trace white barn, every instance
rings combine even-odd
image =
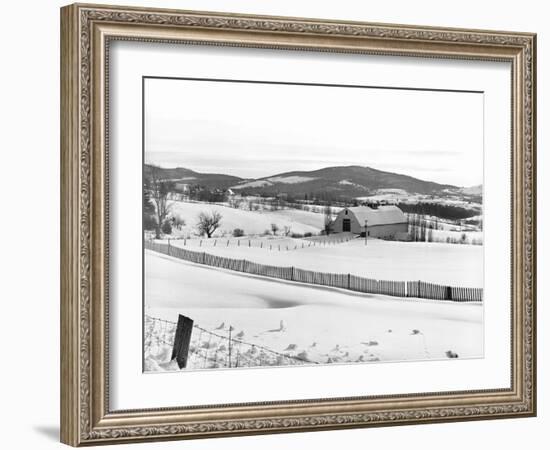
[[[337,216],[331,225],[331,232],[336,233],[349,232],[363,236],[365,235],[365,224],[368,236],[382,238],[393,238],[398,234],[408,232],[408,224],[406,216],[401,209],[393,205],[372,208],[365,206],[344,208]]]

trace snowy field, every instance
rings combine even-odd
[[[199,213],[215,211],[222,215],[221,227],[214,233],[214,237],[218,236],[231,235],[234,229],[238,228],[243,230],[246,235],[259,235],[267,231],[271,233],[271,224],[276,224],[281,231],[286,227],[290,227],[291,233],[311,233],[318,234],[324,226],[324,218],[322,214],[317,214],[312,212],[295,210],[261,211],[251,211],[212,204],[181,202],[173,201],[171,205],[171,214],[185,220],[186,224],[180,232],[185,235],[192,235],[196,233],[196,224]],[[174,233],[180,233],[177,229]]]
[[[276,280],[194,264],[152,252],[145,251],[145,315],[176,322],[179,313],[192,318],[197,326],[223,334],[231,327],[235,336],[244,341],[263,346],[289,356],[296,356],[315,363],[336,363],[446,359],[449,352],[459,358],[483,357],[483,306],[478,304],[395,298],[379,295],[361,294],[337,289]],[[171,346],[157,343],[146,348],[145,365],[146,371],[177,370],[177,365],[170,361]],[[190,368],[200,368],[192,357]],[[339,245],[326,250],[338,253]],[[323,259],[318,255],[310,261]],[[375,252],[376,244],[369,247]],[[454,246],[459,250],[465,246]]]
[[[324,214],[294,209],[281,209],[277,210],[261,209],[254,211],[229,207],[218,204],[193,202],[171,201],[170,215],[186,222],[182,228],[173,227],[172,237],[179,237],[190,238],[197,237],[197,220],[200,213],[219,212],[222,216],[221,225],[219,229],[215,231],[213,237],[231,237],[235,229],[240,229],[245,236],[256,236],[272,234],[272,224],[278,227],[277,236],[283,236],[286,229],[288,236],[294,234],[303,235],[307,233],[317,236],[324,228]],[[428,221],[435,222],[437,219],[439,230],[433,230],[432,235],[434,242],[444,242],[448,239],[451,242],[467,244],[479,244],[483,242],[483,233],[472,226],[460,226],[456,224],[450,224],[432,217]],[[334,213],[341,208],[332,208]]]
[[[259,238],[251,239],[242,238],[239,246],[236,239],[222,239],[206,239],[172,240],[171,245],[189,249],[205,251],[212,254],[233,258],[241,258],[261,264],[280,266],[293,266],[307,270],[338,273],[350,273],[358,276],[383,280],[408,281],[420,280],[426,282],[462,287],[483,287],[483,246],[478,246],[436,243],[387,241],[370,238],[366,247],[363,239],[353,239],[347,242],[324,246],[316,245],[308,246],[311,242],[306,239],[263,239]]]

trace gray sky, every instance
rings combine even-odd
[[[329,166],[358,165],[409,175],[426,180],[462,186],[481,184],[483,179],[483,94],[399,90],[262,84],[156,79],[147,79],[145,83],[145,161],[167,167],[184,167],[201,172],[218,172],[248,178],[257,178],[295,170],[313,170]]]

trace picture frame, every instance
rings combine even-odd
[[[535,416],[536,407],[536,35],[529,33],[441,28],[280,17],[79,4],[61,8],[61,442],[74,446],[243,435]],[[349,55],[374,55],[415,58],[420,66],[432,60],[505,62],[510,65],[510,148],[506,154],[510,156],[510,286],[509,313],[510,349],[507,387],[411,392],[388,395],[357,395],[299,399],[238,401],[222,404],[164,406],[130,409],[112,409],[113,387],[110,322],[116,316],[110,303],[110,286],[117,276],[110,264],[112,246],[110,190],[116,173],[111,163],[110,137],[114,132],[109,110],[111,45],[115,42],[153,43],[161,45],[200,45],[224,48],[263,49],[273,52],[290,50],[299,58],[301,52]]]

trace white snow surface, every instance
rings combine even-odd
[[[288,176],[284,177],[282,176],[272,177],[268,178],[269,181],[274,183],[293,184],[301,183],[318,179],[314,177],[300,176],[295,175],[297,176]]]
[[[220,236],[231,233],[235,228],[243,229],[246,235],[263,233],[267,230],[271,230],[271,224],[275,223],[282,230],[285,226],[290,227],[292,232],[304,234],[308,232],[315,234],[320,232],[324,225],[324,219],[323,215],[311,212],[298,210],[258,211],[250,211],[213,204],[172,201],[170,213],[181,218],[187,223],[183,231],[189,233],[196,231],[197,216],[202,212],[208,213],[212,211],[219,212],[222,216],[220,228],[213,235]]]
[[[251,181],[232,186],[231,188],[234,189],[240,189],[250,187],[250,188],[255,187],[260,187],[269,186],[273,184],[266,180],[253,180],[255,181]]]
[[[382,189],[377,189],[376,193],[379,194],[396,194],[407,195],[408,193],[406,190],[398,188],[384,188]]]
[[[236,185],[231,188],[235,189],[239,189],[246,188],[270,186],[275,183],[290,184],[295,184],[315,180],[315,177],[300,176],[294,175],[296,176],[285,176],[287,177],[279,176],[272,177],[262,180],[256,180],[243,183]]]
[[[461,287],[483,287],[483,246],[419,242],[403,242],[369,239],[366,246],[364,239],[355,238],[346,242],[323,245],[323,242],[315,242],[315,246],[305,239],[275,239],[261,238],[251,239],[243,238],[237,246],[237,239],[229,239],[229,246],[226,239],[194,239],[185,241],[181,240],[170,241],[172,245],[232,258],[243,259],[262,264],[277,266],[294,266],[302,269],[334,273],[349,273],[359,276],[381,280],[412,281],[416,280]],[[330,239],[338,239],[341,235],[333,234]],[[350,239],[346,234],[342,239]]]
[[[467,187],[463,187],[461,190],[464,194],[471,195],[482,195],[483,193],[483,185],[474,185],[476,186]]]
[[[390,224],[407,223],[407,218],[400,208],[393,205],[389,205],[387,206],[381,206],[377,208],[371,208],[367,206],[349,207],[348,210],[352,212],[361,225],[364,225],[367,220],[369,226],[383,225]]]
[[[483,305],[426,300],[394,298],[380,295],[360,294],[338,289],[281,281],[194,264],[146,250],[145,255],[145,315],[176,322],[179,314],[186,315],[202,328],[228,334],[229,326],[243,341],[263,346],[290,356],[300,356],[317,363],[336,363],[446,359],[446,352],[453,351],[460,358],[475,358],[483,356]],[[170,346],[157,345],[147,348],[145,355],[145,371],[177,370],[175,363],[170,361]],[[201,368],[200,362],[191,358],[189,368]]]

